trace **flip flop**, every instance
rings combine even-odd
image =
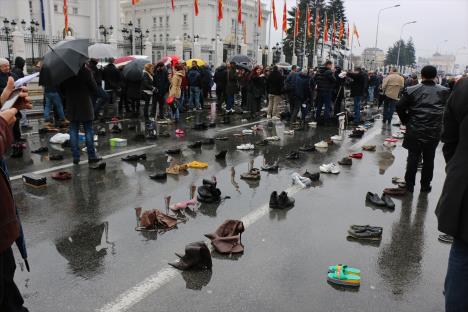
[[[344,286],[359,287],[360,285],[360,276],[349,274],[347,274],[340,269],[336,270],[338,271],[332,273],[328,273],[327,280],[329,282],[335,284]]]
[[[349,267],[346,265],[340,264],[336,264],[338,265],[329,266],[328,271],[328,273],[333,273],[340,269],[346,274],[350,274],[360,276],[361,272],[360,270],[355,268]]]

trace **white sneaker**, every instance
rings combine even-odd
[[[254,149],[254,145],[249,143],[245,144],[242,144],[238,146],[237,147],[238,150],[252,150]]]
[[[328,148],[328,143],[324,141],[320,141],[322,142],[315,143],[315,147],[318,148]]]
[[[243,131],[242,129],[242,134],[246,135],[250,135],[253,134],[253,130],[248,129],[244,129]]]
[[[392,142],[385,141],[383,144],[385,147],[391,148],[396,147],[396,143]]]
[[[317,126],[317,122],[309,122],[308,125],[312,128],[316,128]]]
[[[335,135],[331,137],[331,140],[336,141],[342,141],[343,139],[343,137],[339,135]]]
[[[265,140],[270,141],[278,141],[281,139],[277,136],[272,136],[270,137],[266,137]]]
[[[320,169],[321,172],[326,173],[338,174],[340,171],[339,167],[334,163],[329,163],[331,164],[322,164],[319,169]]]
[[[284,132],[282,132],[286,135],[294,135],[294,130],[284,130]]]
[[[400,132],[398,132],[392,135],[393,137],[398,139],[402,139],[404,138],[404,134]]]

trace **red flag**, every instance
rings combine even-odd
[[[195,16],[198,16],[199,13],[198,0],[194,0],[194,6]]]
[[[273,25],[276,31],[278,28],[276,15],[276,11],[275,4],[274,0],[272,0],[272,11],[273,17],[272,15],[273,19]]]
[[[321,9],[317,8],[316,14],[315,31],[315,37],[318,38],[320,34],[320,10]]]
[[[353,26],[353,35],[355,35],[358,40],[359,38],[359,34],[357,29],[354,23]]]
[[[171,0],[172,11],[174,12],[174,0]]]
[[[285,32],[287,32],[287,12],[286,1],[284,1],[283,14],[282,26],[282,30]]]
[[[329,39],[328,34],[328,18],[326,12],[325,15],[324,28],[323,37],[324,43],[327,43]]]
[[[295,35],[297,36],[299,33],[299,26],[300,12],[299,5],[297,5],[296,8],[295,25]]]
[[[68,15],[67,0],[64,0],[63,7],[63,12],[65,20],[65,35],[68,36]],[[133,4],[133,0],[132,0],[132,4]]]
[[[338,41],[340,41],[340,44],[343,37],[344,31],[344,29],[343,18],[340,22],[339,28]]]
[[[311,23],[310,18],[311,18],[310,14],[310,10],[308,6],[307,7],[307,14],[306,18],[307,24],[307,37],[310,38],[311,36]]]
[[[332,45],[336,44],[335,43],[335,34],[336,30],[335,23],[335,16],[333,16],[332,33]]]
[[[132,4],[133,5],[134,5],[138,4],[140,0],[131,0]]]
[[[261,0],[257,0],[258,4],[258,26],[261,27],[262,25],[262,15]]]
[[[242,23],[242,0],[237,0],[237,4],[238,12],[237,20],[239,24]]]
[[[222,0],[218,0],[218,17],[217,15],[218,21],[221,21],[223,17],[223,4]]]

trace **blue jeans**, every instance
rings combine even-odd
[[[361,106],[361,104],[360,106],[362,96],[355,96],[354,99],[354,121],[355,123],[359,123],[361,120],[360,110]]]
[[[233,109],[234,103],[234,95],[230,95],[226,97],[226,110],[230,110]]]
[[[317,97],[316,117],[316,121],[320,119],[323,106],[325,106],[324,114],[324,118],[325,120],[329,120],[330,118],[331,104],[332,97],[331,92],[320,92],[319,90]]]
[[[398,101],[387,97],[384,101],[383,114],[383,120],[384,124],[386,122],[391,123],[395,109],[396,105]]]
[[[70,131],[69,129],[70,136],[70,142],[72,154],[74,160],[79,160],[80,158],[79,132],[80,124],[81,123],[83,124],[85,133],[86,145],[87,149],[88,159],[96,159],[96,153],[94,145],[94,134],[93,130],[92,121],[86,121],[82,122],[74,121],[70,121]]]
[[[52,105],[59,118],[59,119],[63,121],[65,119],[64,114],[62,102],[60,96],[57,92],[46,92],[45,94],[45,98],[44,119],[47,121],[51,120],[50,119],[50,110]]]
[[[194,86],[190,86],[189,109],[198,108],[200,108],[200,95],[201,91],[199,87]]]
[[[468,244],[461,240],[455,238],[450,251],[447,273],[445,281],[445,312],[461,312],[468,311]]]
[[[172,119],[179,120],[179,107],[181,104],[181,98],[177,99],[175,99],[174,102],[173,107],[170,108],[171,116]]]
[[[375,87],[373,86],[369,86],[368,89],[368,101],[373,102],[374,100],[374,93]]]

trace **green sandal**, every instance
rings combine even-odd
[[[344,286],[359,287],[360,285],[360,276],[349,274],[344,273],[341,269],[341,267],[337,267],[339,268],[333,273],[328,273],[327,280],[329,282],[335,284]]]
[[[349,267],[347,265],[337,264],[338,265],[329,266],[328,269],[328,273],[332,273],[336,272],[339,267],[340,267],[344,274],[350,274],[359,276],[361,273],[361,271],[360,270],[355,268]]]

